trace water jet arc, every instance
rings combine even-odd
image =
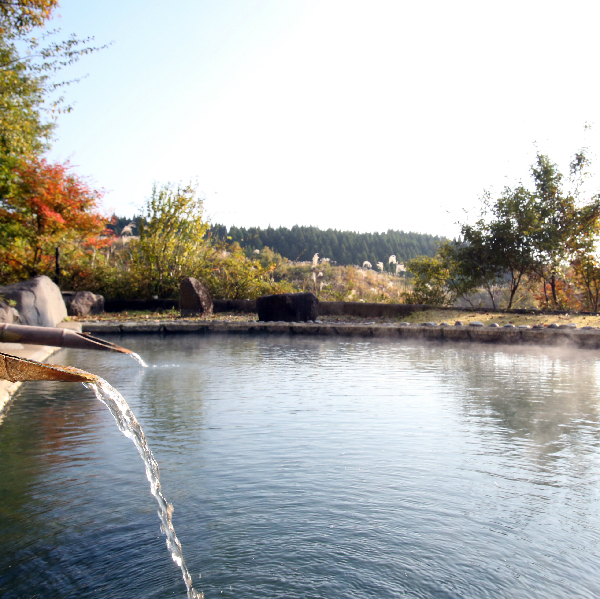
[[[85,333],[79,333],[68,329],[7,324],[5,323],[0,326],[0,342],[42,345],[58,347],[65,347],[77,349],[91,349],[107,351],[114,351],[129,354],[134,353],[127,349]]]
[[[96,396],[110,411],[122,433],[133,441],[145,465],[147,479],[150,483],[151,492],[158,502],[159,508],[158,514],[161,521],[161,531],[167,536],[167,546],[173,560],[180,568],[187,591],[187,599],[203,599],[204,595],[193,588],[191,576],[183,558],[181,544],[176,535],[172,520],[173,506],[169,504],[161,491],[158,465],[148,445],[142,428],[122,395],[101,377],[76,368],[42,363],[1,353],[0,354],[0,379],[16,382],[48,380],[70,382],[81,382],[92,388]],[[126,350],[125,353],[138,355]]]

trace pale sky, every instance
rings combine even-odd
[[[150,194],[153,183],[198,181],[210,220],[231,226],[306,225],[360,231],[399,229],[449,236],[458,234],[457,221],[474,220],[484,189],[499,190],[525,176],[535,157],[535,143],[567,172],[570,156],[583,145],[600,148],[599,11],[595,2],[491,1],[299,0],[62,0],[59,18],[51,23],[82,37],[95,36],[97,45],[113,41],[112,47],[83,60],[68,74],[87,73],[89,77],[65,90],[74,112],[61,117],[51,157],[70,160],[77,172],[106,190],[104,209],[131,216]],[[584,123],[593,125],[584,136]]]

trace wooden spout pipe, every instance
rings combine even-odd
[[[45,364],[31,360],[20,358],[6,354],[0,352],[0,379],[7,380],[13,382],[47,380],[71,382],[97,383],[97,376],[72,367]]]
[[[107,351],[114,351],[128,354],[132,351],[104,340],[97,338],[85,333],[80,333],[67,329],[7,324],[0,324],[0,342],[42,345],[80,349],[93,349]]]

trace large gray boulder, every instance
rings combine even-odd
[[[14,307],[10,306],[4,302],[0,300],[0,323],[13,324],[20,324],[20,317],[18,311]]]
[[[91,314],[99,314],[104,312],[104,296],[87,291],[81,291],[77,292],[63,292],[62,296],[67,308],[67,312],[69,316],[85,317]]]
[[[318,316],[318,299],[313,293],[287,293],[283,294],[268,295],[260,297],[256,300],[256,304],[259,321],[277,321],[296,322],[316,320]]]
[[[208,290],[204,284],[191,276],[182,280],[180,286],[180,298],[179,303],[181,316],[209,316],[213,314],[213,303]]]
[[[6,300],[14,300],[20,317],[21,324],[28,325],[54,327],[67,317],[67,309],[58,286],[47,276],[41,275],[29,280],[5,286],[0,287],[0,297]]]

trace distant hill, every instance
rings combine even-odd
[[[389,257],[394,254],[399,262],[404,262],[419,255],[433,256],[438,246],[445,238],[424,234],[391,230],[384,233],[360,233],[330,229],[324,230],[311,226],[295,226],[290,229],[285,227],[260,229],[260,227],[244,228],[232,227],[228,229],[223,225],[212,225],[211,232],[214,236],[236,242],[249,251],[267,246],[274,251],[291,260],[311,260],[314,254],[318,253],[320,258],[327,258],[341,265],[361,265],[365,261],[369,261],[374,266],[380,261],[387,265]]]
[[[223,225],[215,224],[210,227],[210,234],[218,238],[232,242],[237,242],[250,253],[255,249],[259,250],[266,246],[292,261],[310,261],[316,252],[320,258],[327,258],[340,265],[362,265],[364,261],[368,261],[374,266],[380,261],[387,265],[390,254],[395,256],[399,262],[404,262],[419,255],[433,256],[438,246],[445,238],[431,235],[392,230],[382,233],[360,233],[330,229],[324,230],[311,226],[295,226],[290,229],[285,227],[263,229],[259,227],[244,228],[234,227],[228,228]],[[140,215],[130,218],[114,216],[116,224],[108,226],[118,235],[125,226],[133,222],[136,226],[133,231],[134,235],[139,233]]]

